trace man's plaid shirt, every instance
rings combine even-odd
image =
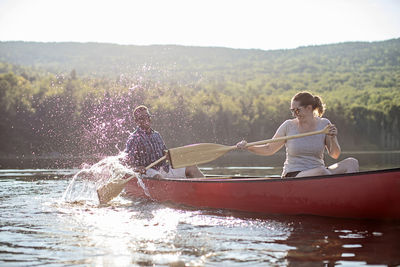
[[[127,143],[125,152],[128,154],[128,161],[130,165],[135,167],[142,166],[146,167],[160,158],[164,155],[164,151],[167,149],[165,144],[160,134],[152,129],[150,133],[147,133],[139,127],[129,136]],[[154,169],[159,170],[161,166],[167,173],[169,170],[169,164],[165,160],[153,167]]]

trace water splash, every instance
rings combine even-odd
[[[62,199],[65,202],[70,202],[90,204],[98,205],[99,201],[96,190],[101,186],[111,182],[123,179],[127,176],[136,176],[138,184],[144,191],[146,195],[150,197],[149,192],[142,180],[140,175],[123,163],[123,162],[126,157],[126,152],[121,152],[115,156],[110,156],[105,158],[93,165],[85,167],[75,174],[64,193]]]

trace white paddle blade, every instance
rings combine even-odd
[[[137,176],[131,176],[130,178],[126,179],[119,179],[113,180],[108,183],[104,185],[103,185],[97,189],[97,193],[100,205],[101,204],[105,204],[107,203],[114,198],[119,195],[124,188],[127,182]]]
[[[224,154],[229,151],[235,149],[235,147],[226,146],[218,144],[208,143],[202,143],[198,144],[194,144],[182,147],[173,148],[168,150],[170,163],[173,169],[180,168],[200,164],[209,162],[216,159]]]

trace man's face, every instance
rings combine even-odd
[[[151,127],[151,117],[147,110],[139,110],[135,115],[135,121],[138,126],[144,130],[148,131]]]

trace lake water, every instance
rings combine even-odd
[[[119,196],[109,204],[100,206],[90,199],[72,202],[64,201],[63,195],[79,167],[61,168],[8,168],[4,160],[0,174],[0,266],[33,266],[37,265],[64,266],[337,266],[400,266],[400,222],[342,219],[312,216],[292,216],[270,215],[258,216],[222,210],[198,210],[185,207],[173,206]],[[201,167],[206,174],[277,175],[281,172],[280,157],[263,162],[271,164],[259,164],[256,159],[240,164],[234,158],[225,157],[216,164]],[[392,168],[400,166],[399,153],[356,154],[363,170],[375,168]],[[237,165],[229,165],[229,160]]]

